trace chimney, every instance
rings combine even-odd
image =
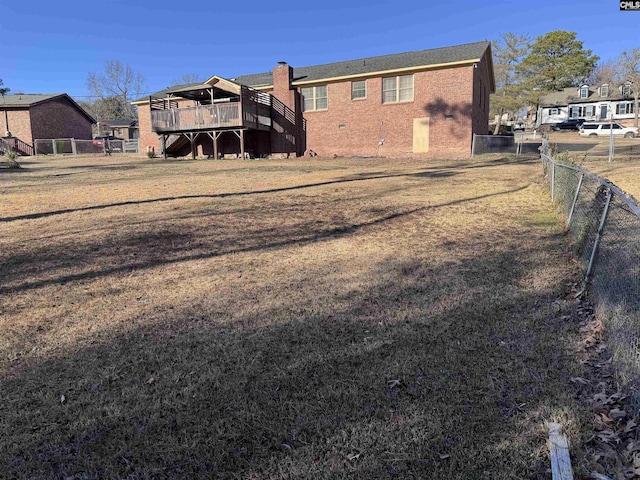
[[[292,90],[293,68],[283,61],[279,61],[277,66],[273,68],[273,96],[283,102],[286,106],[295,111],[295,102],[294,91]]]

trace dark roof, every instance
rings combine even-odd
[[[4,95],[4,104],[12,106],[29,106],[64,95],[66,94],[56,93],[58,94],[20,94]]]
[[[94,118],[66,93],[60,93],[56,94],[24,94],[4,95],[4,105],[18,109],[22,109],[25,107],[29,108],[38,104],[57,99],[61,99],[66,100],[82,113],[91,123],[96,123]]]
[[[211,85],[199,83],[195,83],[191,84],[184,84],[171,86],[159,91],[152,94],[154,96],[164,96],[168,94],[177,92],[191,87],[192,88],[197,89],[201,87],[210,89]],[[135,100],[132,102],[148,101],[150,96],[148,95]]]
[[[293,82],[312,81],[345,76],[356,75],[407,68],[468,61],[481,58],[491,43],[487,41],[461,45],[379,56],[312,66],[296,68],[293,69]],[[260,87],[273,85],[272,72],[261,73],[239,76],[230,80],[251,87]]]
[[[551,107],[566,106],[570,104],[591,103],[601,101],[617,101],[627,99],[631,97],[616,93],[616,88],[609,85],[609,95],[605,97],[600,97],[599,92],[600,86],[589,86],[589,93],[587,98],[580,98],[579,95],[580,86],[569,87],[559,91],[554,91],[540,97],[538,102],[540,107]]]
[[[312,81],[344,76],[357,75],[406,68],[470,61],[481,58],[490,46],[490,42],[484,41],[474,43],[417,51],[386,55],[298,68],[293,68],[293,82]],[[245,75],[228,79],[235,83],[255,88],[273,85],[272,72]],[[201,88],[211,88],[206,84],[195,83],[173,86],[154,93],[153,96],[162,96],[180,91],[190,87],[196,89]],[[146,101],[150,97],[143,97],[134,101],[133,103]],[[493,85],[493,72],[490,58],[491,85]]]

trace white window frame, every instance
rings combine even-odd
[[[627,84],[622,85],[622,95],[626,96],[630,96],[631,94],[631,85],[627,83]]]
[[[414,90],[415,86],[413,73],[412,75],[403,75],[391,77],[383,77],[382,82],[382,103],[387,104],[411,102],[414,101]],[[402,88],[400,87],[401,79],[405,79],[410,77],[411,81],[410,91],[411,91],[410,99],[407,98],[401,99],[401,93],[404,89],[405,92],[409,90],[407,87]],[[385,93],[390,93],[394,91],[394,99],[385,100]],[[389,85],[393,81],[395,81],[395,88],[390,88],[386,87],[385,84]]]
[[[367,83],[366,79],[364,80],[360,80],[352,81],[351,86],[351,100],[361,100],[367,98]],[[357,93],[360,95],[356,96],[356,94]]]
[[[600,97],[608,97],[609,93],[609,85],[607,84],[605,84],[600,87]]]
[[[319,86],[305,87],[301,88],[301,94],[303,97],[303,112],[328,110],[328,85],[317,85]],[[307,108],[307,101],[311,102],[313,108]],[[322,100],[326,101],[325,106],[317,106],[322,103]]]
[[[624,115],[633,114],[634,112],[634,103],[632,102],[621,102],[617,104],[616,105],[616,115]]]
[[[557,108],[550,108],[549,111],[549,115],[558,115],[559,113],[559,109]]]
[[[588,98],[589,94],[589,90],[588,86],[583,86],[580,88],[579,97],[582,98]]]

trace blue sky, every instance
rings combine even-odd
[[[158,0],[104,0],[98,3],[62,0],[56,2],[36,0],[11,1],[1,0],[0,5],[0,78],[13,92],[36,93],[67,93],[80,100],[87,99],[86,81],[89,72],[102,73],[106,60],[118,59],[146,77],[147,93],[162,89],[184,74],[197,74],[205,78],[215,74],[225,77],[269,71],[278,61],[283,60],[296,67],[494,39],[509,31],[534,37],[553,30],[575,31],[586,47],[605,60],[617,57],[623,51],[640,45],[640,12],[620,12],[618,0],[467,1],[461,0],[401,2],[384,0],[352,1],[292,2],[236,1],[186,2]]]

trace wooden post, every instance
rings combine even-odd
[[[214,156],[214,160],[217,160],[218,158],[218,142],[217,142],[219,135],[219,133],[214,131],[213,134],[213,146]]]
[[[162,141],[163,155],[165,160],[167,159],[167,155],[166,140],[166,135],[164,134],[162,134]]]
[[[240,142],[241,158],[244,159],[245,159],[245,154],[244,135],[244,130],[240,130]]]
[[[191,147],[192,159],[196,160],[196,155],[194,139],[194,135],[192,132],[188,134],[189,136]]]
[[[574,478],[572,470],[568,444],[566,437],[562,433],[562,425],[555,423],[548,423],[549,433],[549,442],[548,440],[551,458],[552,480],[573,480]]]

